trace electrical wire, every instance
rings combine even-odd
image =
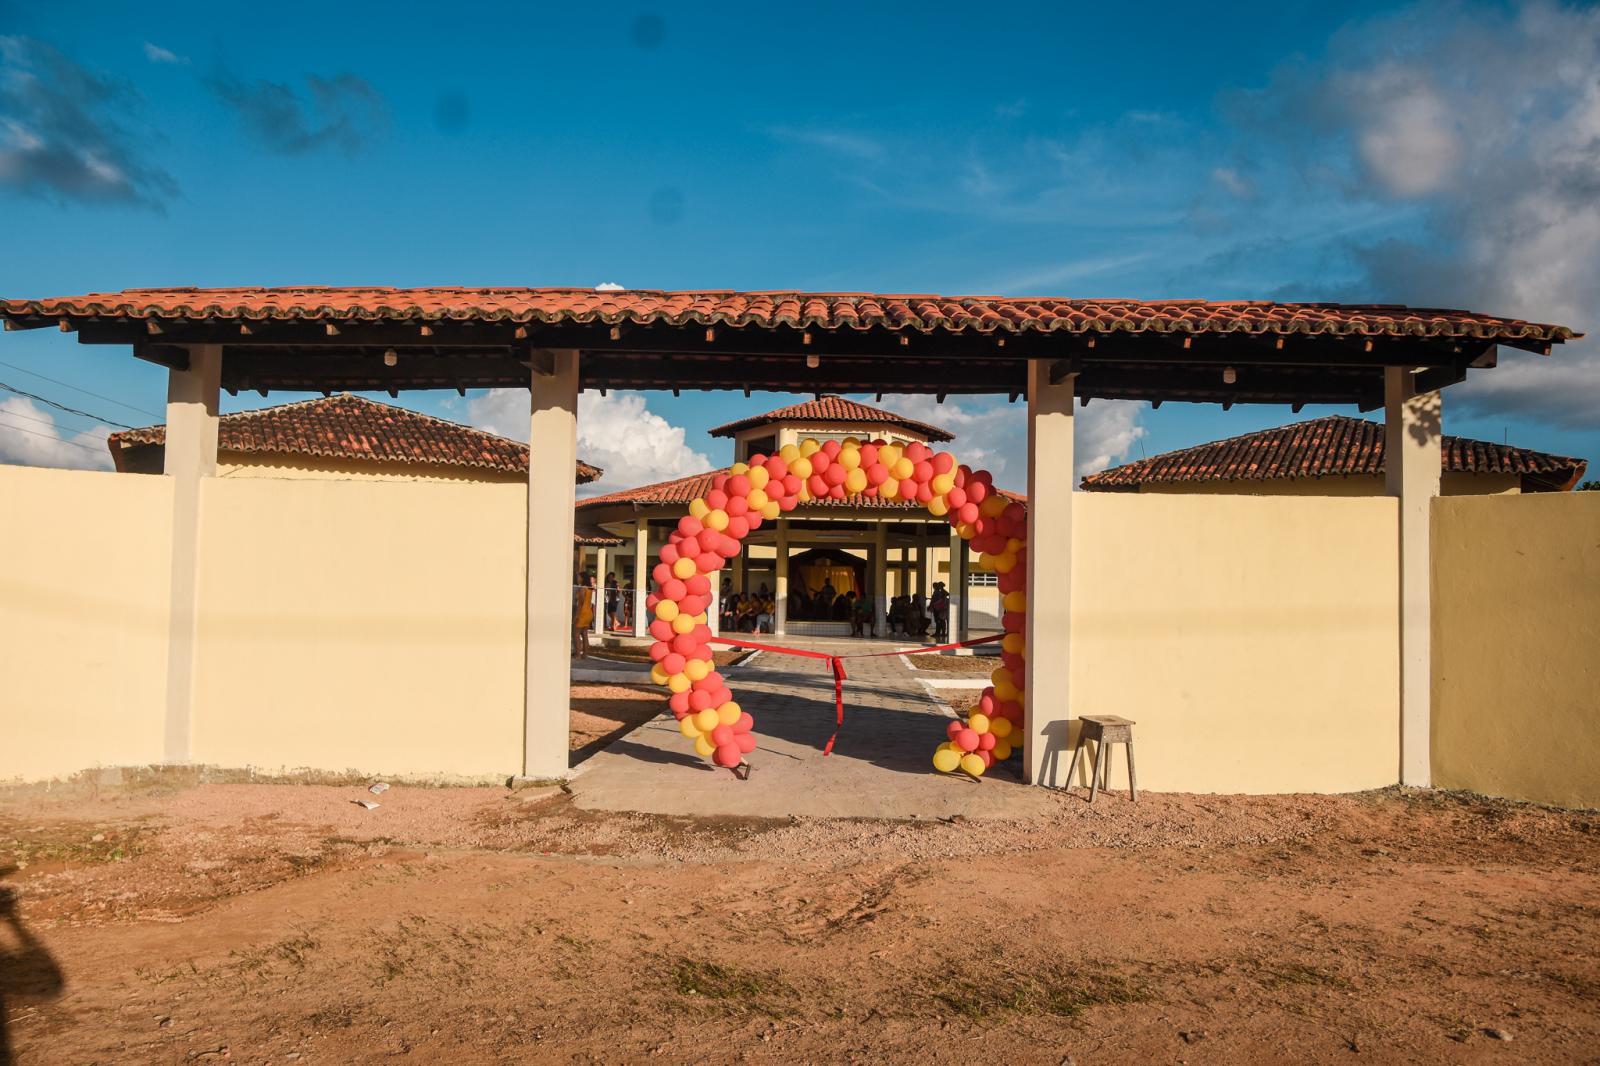
[[[68,406],[30,392],[0,382],[0,389],[34,401],[42,403],[66,413],[108,424],[125,429],[133,429],[133,426]]]
[[[60,430],[61,428],[54,419],[37,417],[12,410],[0,410],[0,415],[13,418],[17,418],[44,425]],[[79,431],[81,433],[91,433],[93,428]]]
[[[94,398],[105,401],[135,412],[159,419],[166,416],[110,397],[105,396],[66,382],[55,379],[18,365],[0,361],[0,367],[6,367],[50,383],[61,386]]]
[[[99,454],[101,449],[83,444],[77,441],[15,425],[4,426],[8,431],[28,434],[52,441],[80,448],[89,452]],[[0,417],[8,417],[11,412],[0,412]]]

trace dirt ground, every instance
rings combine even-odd
[[[956,656],[937,653],[929,653],[909,656],[913,669],[920,671],[953,674],[976,677],[986,677],[1001,664],[998,657],[987,655]]]
[[[1332,797],[1109,796],[1089,808],[1081,794],[1058,795],[1046,817],[1013,823],[681,819],[579,812],[560,790],[392,788],[371,812],[355,805],[361,786],[210,785],[0,796],[0,864],[15,901],[0,937],[0,1011],[20,1063],[331,1062],[673,1061],[1190,1062],[1580,1062],[1600,1054],[1600,817],[1413,791]]]
[[[571,688],[572,702],[569,732],[569,748],[574,754],[574,765],[628,731],[663,712],[664,702],[661,689],[650,686],[630,686],[593,683],[574,683]]]

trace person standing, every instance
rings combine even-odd
[[[594,620],[594,608],[595,579],[591,572],[585,571],[580,575],[578,584],[575,588],[573,611],[574,627],[573,653],[576,658],[583,659],[587,658],[589,647],[589,632]]]
[[[622,630],[620,591],[617,577],[614,571],[607,575],[605,587],[605,610],[606,628],[613,630]]]
[[[935,643],[943,643],[948,640],[949,625],[950,597],[944,582],[934,582],[933,594],[929,602],[929,607],[933,622]]]

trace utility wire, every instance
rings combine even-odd
[[[59,443],[67,444],[99,455],[101,449],[83,444],[77,441],[15,425],[8,425],[3,428],[13,432],[18,432],[32,435]],[[10,416],[10,412],[0,412],[0,417]]]
[[[43,403],[66,413],[113,425],[125,429],[135,428],[130,425],[113,420],[61,404],[42,396],[16,388],[0,381],[0,389],[28,399]]]
[[[165,415],[158,413],[100,394],[85,389],[81,387],[40,374],[35,371],[13,364],[0,361],[0,366],[6,367],[72,390],[154,418],[164,418]]]
[[[55,428],[58,432],[61,428],[53,418],[41,418],[11,410],[0,410],[0,415],[12,418],[21,419]],[[90,433],[93,429],[79,431],[83,433]]]

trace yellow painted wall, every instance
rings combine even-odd
[[[522,485],[526,483],[526,473],[464,467],[456,465],[388,462],[374,463],[327,459],[312,456],[233,452],[223,450],[218,455],[217,476],[226,478],[253,477],[292,479],[339,479],[397,481],[491,482]],[[145,446],[126,450],[122,457],[128,473],[159,474],[163,473],[164,447]]]
[[[160,761],[164,715],[172,488],[166,478],[131,478],[113,474],[0,466],[0,653],[0,781],[51,779],[98,765],[138,765]]]
[[[1383,475],[1356,475],[1255,480],[1155,483],[1139,486],[1142,494],[1187,495],[1284,495],[1337,496],[1381,496],[1387,494]],[[1521,493],[1521,477],[1515,474],[1473,474],[1461,472],[1450,472],[1442,475],[1441,494],[1447,496]]]
[[[1499,498],[1445,498],[1434,503],[1434,703],[1432,761],[1434,785],[1563,806],[1600,808],[1600,492],[1578,492]]]
[[[1353,791],[1394,784],[1399,776],[1397,508],[1391,498],[1197,496],[1079,493],[1074,501],[1072,713],[1120,715],[1134,720],[1139,783],[1151,790],[1248,793]],[[1112,781],[1125,783],[1125,768],[1119,758]]]
[[[461,779],[503,777],[518,771],[521,757],[525,575],[524,490],[514,485],[356,482],[239,478],[206,481],[202,500],[204,532],[194,758],[201,763],[275,771],[311,768]]]

